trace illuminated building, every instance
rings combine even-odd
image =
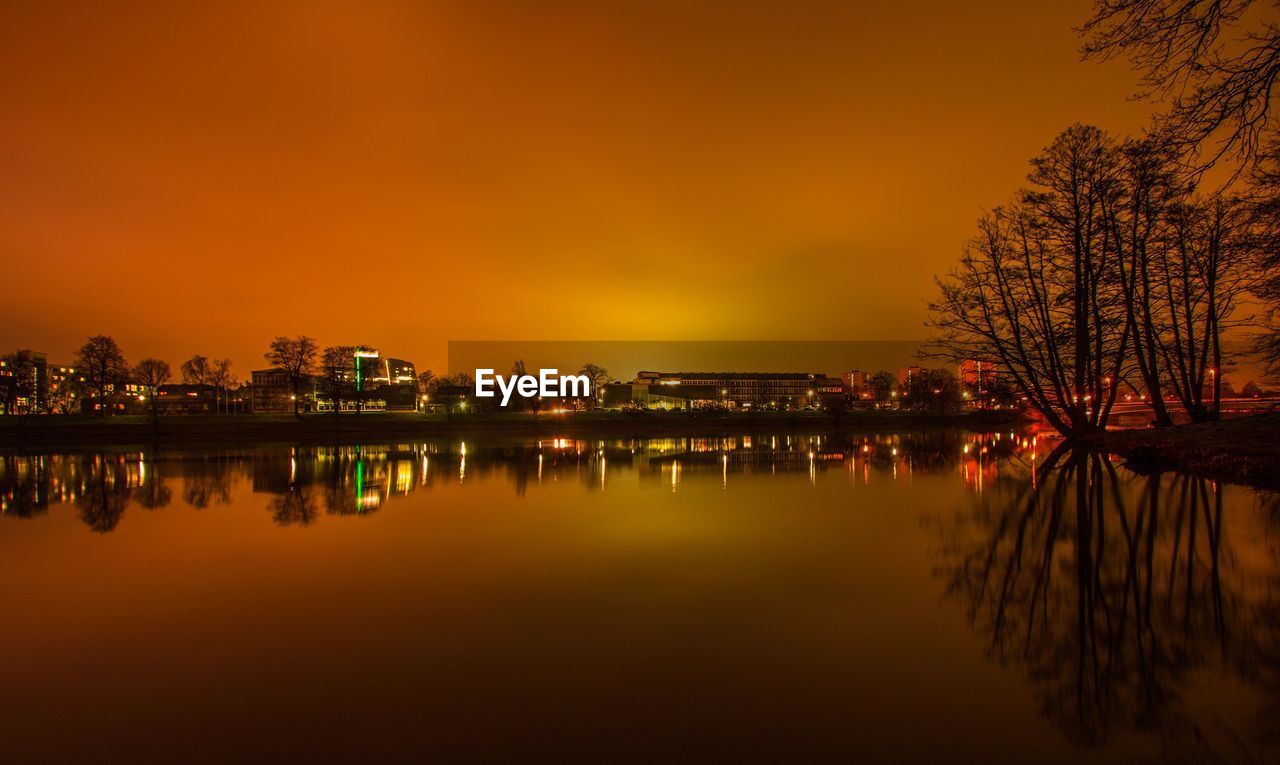
[[[0,358],[0,402],[3,406],[3,411],[10,414],[31,413],[69,413],[80,410],[83,405],[83,376],[71,365],[50,364],[45,353],[28,350],[19,350],[13,354]]]
[[[48,397],[49,387],[47,358],[46,354],[29,350],[18,350],[14,354],[0,359],[0,396],[3,400],[4,413],[11,414],[44,412],[48,410]]]
[[[292,413],[294,409],[294,390],[291,377],[287,371],[275,368],[251,371],[250,400],[250,410],[255,413]],[[297,395],[298,411],[305,412],[315,411],[317,404],[317,393],[320,383],[319,378],[307,374],[299,383]]]
[[[329,370],[325,376],[306,375],[299,388],[300,412],[332,412],[336,403],[341,412],[413,411],[417,408],[416,369],[411,361],[390,357],[383,358],[377,349],[357,346],[346,368]],[[277,368],[251,372],[251,409],[255,412],[294,412],[293,389],[288,373]],[[336,380],[345,390],[335,395],[332,391]]]
[[[847,393],[855,398],[861,398],[868,388],[868,377],[867,373],[859,370],[852,370],[847,372],[843,375],[844,387]]]
[[[841,380],[817,373],[661,372],[641,371],[630,385],[632,401],[650,406],[691,408],[699,406],[718,405],[747,408],[777,407],[790,408],[817,407],[830,397],[843,395],[844,389]],[[619,398],[616,392],[611,398]]]
[[[157,387],[157,409],[160,414],[212,414],[217,412],[218,404],[218,391],[215,386],[206,384],[167,384]]]
[[[957,376],[965,389],[980,397],[992,388],[998,371],[995,363],[989,361],[977,359],[967,359],[959,363],[957,370]]]
[[[898,381],[900,390],[910,390],[917,377],[923,374],[925,370],[921,367],[917,366],[913,366],[898,369]]]

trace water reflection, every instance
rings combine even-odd
[[[144,451],[0,457],[0,514],[11,519],[39,519],[61,504],[95,534],[118,530],[128,512],[151,511],[175,504],[213,514],[253,492],[266,512],[249,505],[257,521],[304,531],[332,516],[372,516],[415,494],[457,492],[520,498],[555,489],[561,502],[569,491],[587,503],[615,491],[623,507],[628,493],[650,490],[676,508],[703,507],[725,494],[724,506],[748,505],[751,494],[769,494],[761,503],[788,502],[821,518],[819,535],[832,528],[821,508],[873,515],[880,507],[924,521],[918,536],[839,537],[837,564],[774,604],[777,614],[791,614],[793,604],[812,597],[832,623],[852,612],[873,620],[884,602],[846,602],[859,587],[841,589],[842,576],[862,583],[880,575],[871,548],[882,547],[920,571],[934,570],[926,585],[890,584],[901,603],[910,601],[910,587],[927,586],[930,605],[939,589],[952,607],[953,645],[977,635],[988,657],[973,656],[990,674],[1009,667],[1034,699],[1038,714],[1078,746],[1114,751],[1139,736],[1167,755],[1193,753],[1193,759],[1274,759],[1280,748],[1280,549],[1276,535],[1280,506],[1273,497],[1186,476],[1137,476],[1097,454],[1070,450],[1030,433],[933,432],[844,436],[746,435],[736,437],[623,440],[548,439],[540,442],[436,441],[397,444],[277,447],[184,453]],[[778,538],[796,540],[769,503],[764,513],[742,515],[760,534],[736,537],[743,560],[774,560],[782,571],[801,568],[813,541],[758,553]],[[596,540],[651,530],[621,513],[599,514],[624,523]],[[811,639],[802,619],[788,637],[802,643]],[[751,591],[734,593],[743,600],[758,597],[762,582],[751,578]],[[868,485],[874,506],[849,499]],[[280,530],[268,527],[270,555],[276,554]],[[739,515],[715,525],[712,536],[723,535]],[[928,562],[911,563],[913,550],[927,548]],[[837,604],[819,600],[828,593],[844,594]],[[649,602],[647,590],[630,603]],[[867,544],[857,556],[845,548]]]
[[[1280,743],[1280,586],[1273,524],[1255,528],[1241,505],[1224,512],[1224,492],[1211,481],[1188,476],[1131,476],[1096,454],[1059,447],[1037,466],[1009,464],[1009,475],[943,530],[946,539],[939,567],[948,597],[962,604],[996,662],[1017,667],[1031,686],[1040,710],[1081,746],[1099,747],[1128,732],[1155,733],[1169,754],[1195,752],[1229,759],[1268,759]],[[1184,695],[1206,673],[1247,686],[1262,697],[1252,730],[1231,729],[1212,711],[1197,717]]]
[[[183,453],[147,451],[83,454],[5,455],[0,462],[0,514],[22,518],[37,516],[56,503],[74,504],[93,531],[114,530],[130,500],[147,509],[163,508],[173,500],[173,485],[180,482],[182,503],[197,510],[228,504],[237,476],[248,476],[254,491],[276,494],[269,506],[280,525],[310,525],[318,519],[318,506],[331,515],[361,515],[375,512],[386,503],[446,481],[459,484],[496,478],[508,481],[517,497],[542,483],[576,482],[593,491],[606,491],[616,481],[625,479],[678,491],[684,481],[714,479],[726,490],[741,476],[804,474],[811,484],[836,472],[861,483],[884,479],[908,482],[915,476],[953,471],[967,489],[980,492],[998,473],[1001,461],[1014,456],[1034,462],[1047,447],[1035,437],[1009,433],[977,434],[937,430],[929,433],[883,434],[838,437],[783,435],[695,438],[589,440],[557,438],[528,443],[448,441],[377,445],[310,446]]]

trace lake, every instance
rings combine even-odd
[[[73,760],[219,762],[252,759],[510,759],[543,753],[600,760],[1095,761],[1242,759],[1273,761],[1280,757],[1280,503],[1271,495],[1186,476],[1139,476],[1103,456],[1069,450],[1033,433],[938,432],[840,436],[745,435],[734,438],[485,440],[192,450],[112,450],[0,456],[0,748],[9,762]]]

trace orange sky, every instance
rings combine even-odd
[[[1126,100],[1136,81],[1124,63],[1081,63],[1072,27],[1088,17],[1089,2],[888,3],[790,2],[328,2],[6,3],[0,34],[0,247],[6,278],[0,309],[0,349],[32,347],[63,361],[91,333],[113,334],[131,361],[153,354],[176,364],[193,353],[231,357],[241,375],[262,366],[261,354],[273,334],[311,333],[323,343],[362,342],[439,369],[448,339],[918,339],[933,275],[951,267],[982,209],[1003,202],[1025,177],[1027,159],[1072,121],[1090,121],[1119,133],[1139,129],[1151,107]]]

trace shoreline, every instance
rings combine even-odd
[[[1081,445],[1125,458],[1125,466],[1139,473],[1176,471],[1267,490],[1280,490],[1280,413],[1254,415],[1206,423],[1178,425],[1169,427],[1110,431],[1080,439]]]
[[[336,426],[332,415],[225,415],[160,417],[158,433],[149,416],[86,417],[82,416],[42,416],[15,423],[15,418],[0,418],[0,450],[17,449],[165,444],[231,444],[278,441],[327,442],[365,439],[468,436],[590,436],[628,438],[739,435],[745,432],[796,431],[817,434],[847,431],[888,430],[916,431],[955,428],[978,431],[1004,429],[1022,422],[1016,414],[1004,412],[974,412],[954,414],[881,412],[832,414],[817,412],[705,413],[641,413],[590,412],[565,415],[490,414],[452,415],[405,413],[372,413],[345,415]]]

